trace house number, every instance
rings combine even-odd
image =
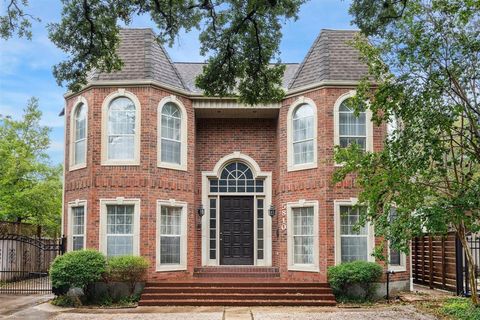
[[[287,214],[286,205],[287,204],[283,204],[282,207],[281,216],[282,214],[282,223],[280,227],[282,231],[285,231],[287,227],[286,224],[286,218],[285,218]]]

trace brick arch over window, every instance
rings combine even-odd
[[[182,102],[175,96],[172,95],[163,98],[158,104],[157,113],[157,166],[165,168],[186,171],[187,169],[187,158],[188,148],[187,144],[188,130],[188,117],[186,109]],[[168,152],[171,153],[173,149],[177,148],[175,144],[179,145],[179,157],[165,154]],[[179,121],[179,128],[175,128],[175,122]]]
[[[302,96],[290,105],[287,116],[287,171],[293,171],[317,168],[317,153],[318,148],[317,141],[318,137],[317,130],[318,124],[317,107],[315,103],[312,99]],[[293,122],[300,120],[297,113],[302,107],[309,112],[308,128],[303,128],[304,133],[308,133],[308,139],[303,139],[302,137],[298,137],[295,133],[296,124]],[[313,146],[312,154],[307,161],[300,163],[296,163],[295,158],[295,144],[299,146],[303,142]]]
[[[119,89],[111,93],[105,98],[102,107],[102,144],[101,153],[102,165],[140,165],[140,147],[141,125],[141,105],[139,100],[136,95],[124,89]],[[110,109],[113,103],[118,99],[122,99],[123,98],[129,99],[133,104],[135,109],[134,112],[134,131],[133,138],[133,157],[126,159],[115,159],[109,156],[109,135],[115,136],[116,132],[111,132],[109,126]]]
[[[69,171],[87,167],[86,166],[87,161],[88,137],[88,103],[85,97],[79,95],[72,109],[70,116],[70,126],[69,167]],[[85,119],[79,119],[80,112],[83,112],[82,117]]]

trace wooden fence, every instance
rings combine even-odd
[[[454,292],[458,290],[457,283],[457,253],[455,233],[452,232],[445,236],[431,236],[427,235],[415,238],[412,244],[412,267],[414,283],[426,285],[432,288],[438,288]]]

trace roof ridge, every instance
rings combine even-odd
[[[311,46],[310,46],[309,50],[300,64],[291,80],[290,81],[287,86],[287,89],[290,89],[293,85],[297,79],[298,76],[303,69],[305,65],[305,63],[308,59],[311,54],[312,54],[313,50],[313,49],[319,41],[324,29],[321,29],[318,35]]]

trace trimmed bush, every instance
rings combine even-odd
[[[106,276],[105,276],[108,281],[121,282],[125,282],[129,284],[130,288],[130,294],[133,294],[136,284],[140,281],[144,279],[147,270],[149,266],[148,260],[143,257],[137,256],[121,256],[108,259]]]
[[[378,282],[382,275],[382,267],[375,263],[363,261],[355,261],[353,262],[343,263],[339,265],[330,267],[328,269],[328,281],[336,296],[342,298],[359,298],[352,295],[353,287],[358,285],[364,292],[364,298],[369,299],[371,298],[376,285],[375,283]]]
[[[106,260],[103,254],[93,250],[82,250],[80,251],[73,251],[57,257],[53,262],[50,269],[50,275],[53,288],[62,288],[67,289],[77,287],[85,290],[88,284],[92,283],[101,279],[102,275],[106,270]]]

